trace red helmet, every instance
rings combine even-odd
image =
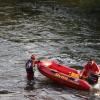
[[[32,55],[31,58],[33,60],[35,60],[35,55]]]

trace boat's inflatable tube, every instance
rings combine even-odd
[[[66,86],[72,88],[84,90],[91,90],[92,88],[92,86],[86,81],[79,78],[79,72],[76,70],[67,66],[64,66],[57,63],[56,62],[48,61],[44,60],[46,61],[39,61],[37,64],[37,66],[40,72],[41,73],[45,76],[49,78],[53,81],[55,82]]]

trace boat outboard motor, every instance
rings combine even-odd
[[[88,78],[87,79],[88,82],[92,85],[96,84],[97,82],[98,84],[98,80],[99,76],[95,74],[90,74]]]

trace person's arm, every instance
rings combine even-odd
[[[95,62],[93,65],[93,69],[91,70],[93,70],[95,74],[100,74],[100,68]]]
[[[88,72],[85,70],[84,69],[80,75],[80,78],[83,79],[87,79],[88,77]]]
[[[80,78],[83,78],[84,79],[88,77],[89,68],[88,65],[85,65],[83,69],[80,73]]]

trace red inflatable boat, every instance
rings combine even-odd
[[[92,86],[86,81],[79,78],[79,73],[76,69],[68,67],[69,66],[65,66],[58,64],[59,63],[53,61],[43,60],[44,61],[39,61],[36,63],[38,68],[40,72],[41,73],[45,76],[49,78],[53,81],[60,84],[64,85],[71,88],[85,90],[91,90]]]

